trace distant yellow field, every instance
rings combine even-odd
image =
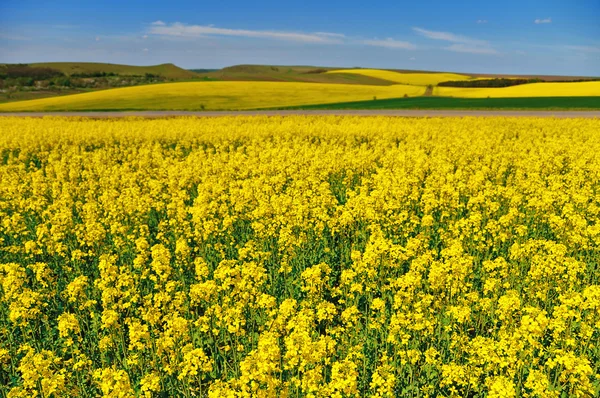
[[[402,85],[382,86],[306,83],[270,82],[183,82],[122,88],[65,96],[0,104],[0,111],[46,111],[69,110],[196,110],[200,109],[213,110],[265,108],[369,100],[375,97],[382,99],[407,96],[418,96],[424,94],[424,87]]]
[[[333,70],[326,73],[346,73],[362,75],[390,81],[401,84],[425,86],[430,85],[436,85],[440,82],[462,80],[471,80],[470,76],[452,73],[403,73],[385,70],[371,69],[347,69],[343,70]]]
[[[493,98],[524,97],[549,97],[572,96],[600,96],[600,81],[592,82],[562,83],[536,83],[500,88],[467,88],[445,87],[435,87],[433,93],[438,96],[472,98],[484,98],[488,97]]]

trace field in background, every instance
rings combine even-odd
[[[403,71],[368,69],[343,69],[296,66],[241,65],[200,73],[187,71],[170,64],[145,67],[106,64],[78,63],[47,63],[30,65],[55,68],[70,76],[77,76],[69,80],[72,87],[61,87],[55,91],[31,91],[31,87],[14,93],[6,90],[0,97],[10,95],[9,103],[0,104],[0,111],[137,110],[232,110],[301,107],[341,109],[358,109],[363,106],[367,109],[391,109],[395,106],[407,109],[450,109],[598,109],[595,97],[600,98],[600,82],[551,82],[522,84],[517,86],[498,88],[441,87],[436,85],[447,81],[471,82],[482,78],[463,74],[436,72]],[[31,101],[21,101],[29,98],[44,97],[73,92],[78,90],[85,94],[55,97]],[[497,101],[465,101],[457,98],[503,98]],[[173,79],[187,81],[173,85],[164,83]],[[111,85],[131,87],[101,90]],[[92,77],[95,73],[112,74],[108,76]],[[58,83],[66,79],[61,77],[51,80]],[[591,97],[587,99],[570,100],[574,97]],[[553,97],[548,100],[541,100],[545,97]],[[385,102],[370,102],[385,99]],[[482,84],[499,83],[495,81]]]
[[[449,97],[421,96],[408,98],[395,98],[376,100],[322,104],[297,107],[281,107],[281,109],[332,110],[356,110],[410,109],[449,109],[474,110],[478,109],[487,110],[575,110],[595,110],[600,109],[600,96],[562,97],[546,97],[532,98],[528,97],[516,98],[457,98]]]
[[[550,82],[525,84],[516,86],[499,88],[466,88],[444,87],[435,87],[433,90],[433,95],[444,97],[481,98],[537,97],[558,97],[563,96],[567,97],[576,96],[600,96],[600,81],[594,81],[592,82]]]
[[[433,74],[457,77],[450,80],[459,80],[471,78],[475,79],[484,78],[516,78],[539,79],[547,81],[558,81],[586,79],[591,77],[579,76],[522,75],[485,74],[471,73],[454,73],[435,71],[423,71],[403,69],[375,69],[308,66],[252,65],[237,65],[214,71],[208,71],[198,74],[202,77],[210,79],[228,81],[287,81],[358,84],[392,84],[400,78],[406,81],[412,80],[409,75],[429,75]],[[423,79],[433,79],[431,76],[423,76]],[[430,84],[426,80],[422,80],[425,85]],[[380,76],[370,76],[371,72]],[[402,76],[394,75],[396,73]]]
[[[50,91],[52,90],[44,91],[18,91],[11,93],[10,97],[7,97],[5,93],[0,93],[0,104],[5,103],[31,100],[69,95],[83,93],[90,90],[78,89],[63,89],[65,90]]]
[[[423,96],[426,88],[422,86],[394,85],[388,86],[376,86],[306,83],[250,82],[187,82],[150,85],[107,90],[67,96],[0,104],[0,111],[8,112],[13,111],[124,110],[223,110],[300,108],[305,109],[528,109],[600,109],[600,95],[589,95],[596,92],[595,87],[600,87],[600,82],[586,83],[549,83],[535,84],[537,98],[485,98],[484,94],[476,98],[462,98]],[[500,93],[507,89],[509,95],[517,90],[524,96],[526,85],[499,89],[461,89],[436,87],[435,90],[448,89],[455,95],[460,95],[461,90],[478,94],[495,90]],[[563,90],[564,97],[549,97],[554,91],[543,90],[546,84],[556,84]]]
[[[235,65],[237,66],[227,67],[217,71],[203,73],[199,73],[199,77],[215,80],[224,81],[265,81],[288,82],[322,83],[341,84],[382,85],[390,85],[395,83],[389,80],[364,75],[359,73],[337,74],[332,74],[326,73],[336,68],[330,68],[306,66],[279,66],[257,65]]]
[[[185,83],[170,83],[114,89],[54,98],[0,104],[0,111],[31,111],[90,110],[223,110],[269,108],[283,106],[307,105],[317,103],[332,103],[350,100],[364,100],[376,98],[388,98],[423,95],[425,87],[400,85],[386,86],[346,85],[340,84],[256,82],[187,82]]]
[[[425,86],[430,85],[436,85],[441,82],[467,80],[473,79],[469,76],[460,74],[448,73],[438,73],[434,72],[424,73],[418,73],[414,72],[410,73],[404,73],[386,70],[370,69],[343,69],[341,70],[336,70],[328,71],[327,74],[353,74],[366,76],[389,81],[400,84]]]

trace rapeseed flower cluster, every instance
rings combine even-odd
[[[0,395],[10,397],[298,397],[591,397],[600,395],[600,120],[575,119],[327,117],[323,116],[143,119],[1,118],[0,137]]]

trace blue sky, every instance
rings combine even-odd
[[[258,1],[223,0],[219,1],[144,1],[132,0],[89,1],[1,0],[0,5],[0,62],[85,61],[146,65],[171,62],[186,68],[217,68],[237,64],[315,65],[324,66],[397,68],[490,73],[588,75],[600,76],[600,0],[544,1],[513,0],[497,1],[354,1],[350,0]]]

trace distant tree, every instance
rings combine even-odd
[[[327,70],[326,69],[318,68],[320,69],[315,69],[304,72],[306,74],[321,74],[327,72]]]
[[[17,89],[15,86],[11,86],[13,87],[9,87],[6,92],[6,97],[9,99],[13,98],[15,93],[16,93]]]
[[[63,73],[55,69],[44,67],[31,67],[27,65],[18,64],[16,65],[7,65],[4,69],[3,74],[8,78],[30,78],[34,80],[45,80],[60,76],[64,76]]]
[[[52,85],[64,87],[70,87],[71,85],[71,81],[69,77],[63,76],[64,77],[59,77],[52,79]]]
[[[34,84],[34,79],[30,77],[18,77],[17,80],[19,86],[27,86],[27,87],[35,85]]]
[[[517,79],[497,78],[492,79],[467,80],[461,81],[452,81],[442,82],[438,84],[438,86],[447,87],[466,87],[489,88],[494,88],[507,87],[525,84],[544,82],[544,80],[536,78],[534,79]]]

